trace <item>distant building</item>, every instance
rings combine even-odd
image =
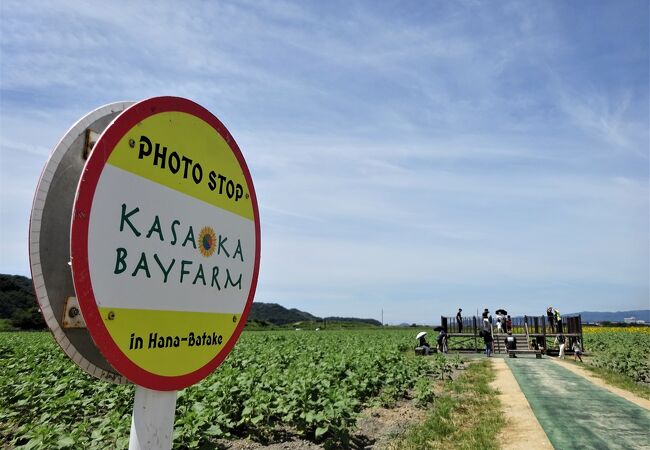
[[[644,325],[646,324],[645,320],[636,320],[636,322],[635,323],[640,325]]]
[[[623,322],[627,324],[633,324],[638,323],[636,317],[632,316],[633,317],[625,318],[624,317]]]

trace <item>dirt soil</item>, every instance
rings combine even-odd
[[[393,439],[406,431],[409,427],[418,423],[424,420],[426,415],[426,410],[415,407],[411,401],[402,401],[392,408],[374,408],[368,409],[361,414],[357,422],[357,428],[354,440],[358,443],[365,441],[365,446],[361,447],[356,447],[366,450],[379,450],[385,448],[388,443]]]
[[[216,448],[220,450],[257,450],[261,449],[268,450],[300,450],[304,449],[308,450],[317,449],[322,449],[323,447],[308,441],[296,438],[288,441],[266,445],[246,439],[230,440],[220,440]]]
[[[379,450],[383,448],[396,436],[402,433],[410,426],[424,420],[427,411],[415,407],[412,401],[404,400],[397,403],[391,408],[376,407],[368,408],[361,413],[357,420],[357,428],[352,436],[349,450]],[[324,445],[311,442],[287,433],[282,442],[274,443],[265,445],[248,439],[226,440],[219,440],[216,448],[222,450],[324,450]]]
[[[502,450],[530,450],[531,443],[535,443],[535,448],[541,450],[550,450],[554,448],[551,444],[533,412],[510,369],[506,364],[504,359],[498,358],[492,358],[492,364],[495,370],[496,378],[491,385],[500,392],[499,396],[506,418],[506,425],[498,437]],[[513,436],[518,438],[511,440]]]

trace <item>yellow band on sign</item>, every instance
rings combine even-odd
[[[247,183],[239,162],[227,143],[210,124],[193,115],[181,112],[164,112],[148,117],[129,130],[120,140],[109,158],[107,163],[203,201],[248,219],[254,220],[253,206]]]
[[[168,311],[115,308],[100,308],[102,320],[120,350],[132,361],[144,370],[160,376],[178,376],[187,374],[204,366],[219,354],[239,323],[240,314]]]

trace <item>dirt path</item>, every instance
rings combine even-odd
[[[619,449],[650,450],[650,411],[638,406],[615,394],[594,384],[587,379],[548,359],[517,358],[505,360],[554,448],[565,450],[578,449]]]
[[[505,360],[500,358],[493,358],[492,363],[495,370],[496,379],[491,385],[500,391],[499,397],[507,420],[506,427],[499,437],[499,442],[503,443],[501,447],[504,450],[531,450],[531,442],[535,442],[535,448],[541,450],[552,450],[553,448],[544,431],[535,416]]]
[[[633,403],[650,411],[650,400],[645,399],[630,392],[608,384],[603,380],[591,374],[590,372],[579,365],[574,364],[572,361],[556,359],[550,359],[554,362],[561,365],[572,372],[584,377],[591,381],[593,383],[615,394],[620,396]]]

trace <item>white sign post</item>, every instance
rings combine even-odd
[[[138,386],[136,387],[129,443],[129,450],[166,450],[171,449],[173,441],[173,430],[177,391],[154,391]]]

